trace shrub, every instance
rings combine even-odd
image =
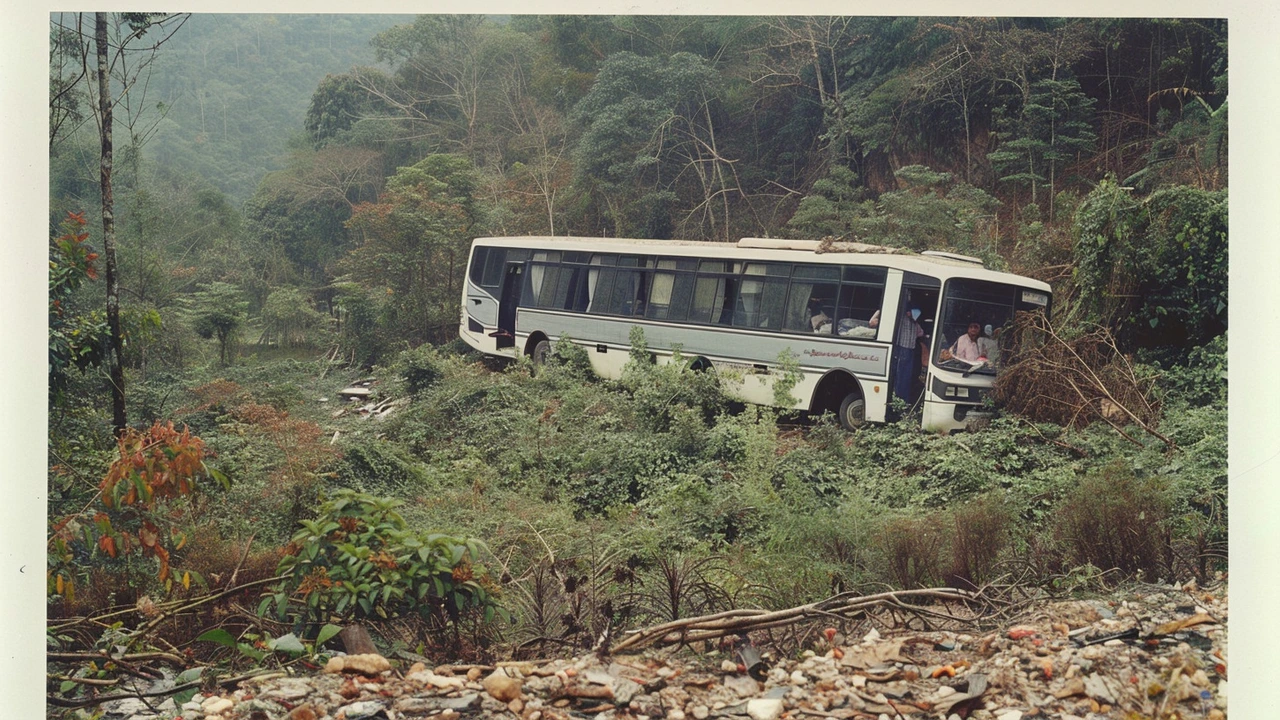
[[[936,586],[941,576],[941,560],[944,541],[941,524],[936,516],[925,516],[919,517],[903,516],[890,521],[885,526],[880,537],[880,547],[889,575],[899,588],[906,589]]]
[[[425,344],[414,349],[400,352],[391,370],[403,381],[409,393],[416,396],[433,386],[444,377],[445,371],[440,353],[432,346]]]
[[[956,508],[949,516],[954,530],[951,535],[951,564],[947,582],[961,586],[978,586],[992,578],[997,560],[1008,542],[1009,530],[1012,519],[1005,500],[997,496],[988,496]]]
[[[1169,564],[1170,546],[1168,532],[1170,503],[1165,486],[1154,479],[1137,479],[1129,467],[1117,462],[1084,480],[1057,505],[1052,531],[1062,546],[1066,562],[1077,566],[1089,564],[1105,570],[1115,569],[1127,576],[1142,575],[1153,581]]]
[[[505,612],[498,604],[499,589],[480,562],[483,546],[479,541],[411,531],[397,510],[402,502],[341,489],[322,505],[316,519],[301,521],[303,528],[295,535],[276,571],[289,576],[263,599],[257,611],[262,615],[274,607],[278,619],[297,618],[320,623],[336,618],[388,619],[403,616],[417,616],[429,621],[457,621],[464,612],[480,612],[486,622]]]

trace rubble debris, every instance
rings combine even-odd
[[[263,676],[242,682],[236,691],[196,696],[180,708],[152,710],[143,704],[103,706],[105,720],[160,720],[179,716],[187,720],[262,718],[269,720],[624,720],[808,720],[929,719],[1028,720],[1032,718],[1177,717],[1183,720],[1225,720],[1227,713],[1226,671],[1228,606],[1225,586],[1215,588],[1212,599],[1196,597],[1189,607],[1180,587],[1140,585],[1114,595],[1114,604],[1082,600],[1038,604],[1034,616],[1012,617],[985,633],[966,632],[964,628],[926,631],[861,622],[845,624],[838,648],[834,635],[798,657],[775,657],[761,679],[750,676],[739,663],[738,645],[722,645],[702,655],[685,648],[648,649],[637,653],[478,665],[386,667],[347,656],[335,658],[345,670],[308,676]],[[1107,636],[1118,643],[1093,642]],[[1110,637],[1137,631],[1133,637]],[[1098,612],[1103,603],[1113,612]]]

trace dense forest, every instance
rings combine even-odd
[[[1066,593],[1131,578],[1205,581],[1226,567],[1228,24],[1217,19],[868,17],[188,15],[53,13],[50,29],[48,595],[51,707],[85,707],[129,667],[85,663],[103,649],[234,671],[321,652],[326,623],[365,622],[383,648],[474,658],[589,648],[604,629],[738,606],[781,607],[867,587],[973,586],[1011,575]],[[846,433],[833,420],[735,404],[707,375],[645,364],[642,346],[620,382],[597,379],[567,344],[544,369],[482,360],[457,340],[458,300],[470,241],[484,235],[573,235],[733,241],[741,237],[830,238],[963,253],[1054,286],[1053,333],[1066,349],[1088,347],[1101,384],[1125,383],[1148,411],[1115,421],[1100,413],[1050,417],[1011,410],[981,433],[938,437],[905,420]],[[341,390],[372,379],[369,405],[344,402]]]

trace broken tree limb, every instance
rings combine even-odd
[[[851,618],[873,608],[886,607],[917,614],[960,620],[958,616],[941,614],[919,604],[926,602],[946,604],[956,603],[985,610],[1000,603],[981,590],[973,591],[951,588],[893,591],[863,596],[843,593],[824,600],[783,610],[738,609],[702,616],[677,620],[627,632],[614,648],[614,652],[632,650],[654,644],[673,644],[715,639],[730,635],[785,626],[808,620],[828,619],[832,616]]]

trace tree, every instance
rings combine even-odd
[[[1047,185],[1049,200],[1054,197],[1060,182],[1062,169],[1079,160],[1082,153],[1091,148],[1097,137],[1090,125],[1094,100],[1085,96],[1077,80],[1049,78],[1035,81],[1029,86],[1029,93],[1016,115],[999,117],[996,123],[1001,140],[997,150],[987,155],[1002,181],[1029,185],[1031,192],[1031,203],[1039,204],[1038,191],[1042,185]],[[1052,202],[1048,219],[1054,220]]]
[[[109,330],[105,351],[111,385],[113,426],[118,435],[127,426],[120,315],[113,186],[115,111],[118,105],[124,111],[122,119],[129,132],[131,147],[140,147],[156,126],[143,124],[147,80],[157,49],[185,22],[186,14],[173,15],[154,13],[95,13],[93,17],[94,82],[85,82],[90,76],[89,36],[84,29],[86,14],[57,15],[54,25],[50,110],[52,147],[72,134],[62,131],[67,121],[84,117],[78,110],[80,97],[96,100],[94,118],[97,122],[99,139],[99,183],[101,192],[107,323]],[[111,84],[113,74],[121,84],[121,93],[113,94]],[[138,45],[150,30],[155,42],[148,46]],[[79,73],[70,70],[73,56],[80,59]]]
[[[384,322],[394,328],[399,336],[410,342],[438,341],[456,332],[457,306],[468,248],[480,220],[473,197],[480,182],[474,166],[465,156],[438,154],[429,156],[413,166],[399,169],[387,182],[386,190],[377,203],[364,203],[356,207],[347,225],[362,241],[338,267],[366,288],[385,290]]]
[[[636,233],[646,237],[667,238],[675,228],[674,214],[681,188],[700,201],[685,210],[684,222],[723,239],[727,236],[729,224],[728,196],[742,193],[731,159],[721,154],[716,135],[719,82],[713,67],[700,57],[684,52],[668,57],[646,58],[624,51],[608,58],[589,93],[574,107],[573,118],[585,127],[574,156],[578,182],[603,200],[618,236]]]
[[[225,366],[232,356],[247,317],[248,304],[239,288],[226,282],[213,282],[201,286],[200,290],[188,297],[187,314],[196,333],[204,339],[216,338],[218,342],[220,363]]]

